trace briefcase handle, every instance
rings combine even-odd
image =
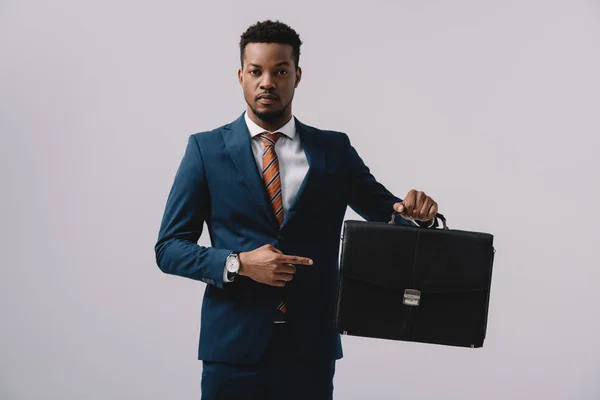
[[[447,226],[447,222],[446,219],[442,214],[438,213],[437,213],[435,217],[442,221],[443,227],[444,230],[448,230],[450,228]],[[400,215],[402,218],[402,213],[397,213],[399,212],[394,211],[391,216],[391,221],[390,219],[389,224],[395,224],[395,220],[397,215]]]

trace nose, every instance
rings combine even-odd
[[[263,90],[268,90],[273,89],[275,88],[275,84],[270,73],[265,73],[262,75],[262,79],[260,83],[260,88]]]

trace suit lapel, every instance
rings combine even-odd
[[[260,174],[252,151],[250,135],[244,117],[244,113],[243,115],[222,130],[222,136],[226,147],[239,173],[242,177],[245,184],[253,195],[263,213],[271,222],[275,229],[279,229],[279,225],[273,214],[266,192],[262,178]]]
[[[258,170],[252,150],[250,135],[243,114],[240,117],[222,130],[222,135],[226,148],[245,184],[248,188],[265,216],[269,219],[275,229],[279,229],[279,225],[273,214],[266,192],[262,178]],[[299,136],[309,165],[309,169],[299,189],[294,201],[285,215],[281,228],[287,225],[297,214],[301,210],[303,202],[318,186],[318,178],[325,166],[325,154],[323,148],[319,144],[318,132],[314,128],[304,125],[296,118],[296,129]]]
[[[309,165],[309,169],[299,189],[294,201],[285,215],[281,228],[285,226],[295,217],[301,209],[303,204],[303,199],[309,197],[318,185],[318,178],[325,166],[325,153],[322,146],[319,145],[319,141],[318,132],[313,128],[303,124],[296,118],[296,129],[301,141]]]

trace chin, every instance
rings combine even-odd
[[[260,119],[266,122],[272,122],[277,120],[283,117],[284,113],[284,108],[279,108],[265,107],[261,105],[257,105],[257,106],[252,108],[255,115]]]
[[[281,111],[281,107],[279,105],[275,104],[269,105],[267,106],[260,103],[255,103],[253,109],[263,113],[267,113]]]

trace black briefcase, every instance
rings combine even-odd
[[[396,212],[389,223],[357,221],[345,221],[343,230],[339,288],[336,321],[336,328],[339,333],[356,336],[480,348],[485,340],[493,260],[495,251],[491,234],[448,229],[445,218],[440,214],[436,217],[443,222],[443,229],[432,229],[395,225]]]

